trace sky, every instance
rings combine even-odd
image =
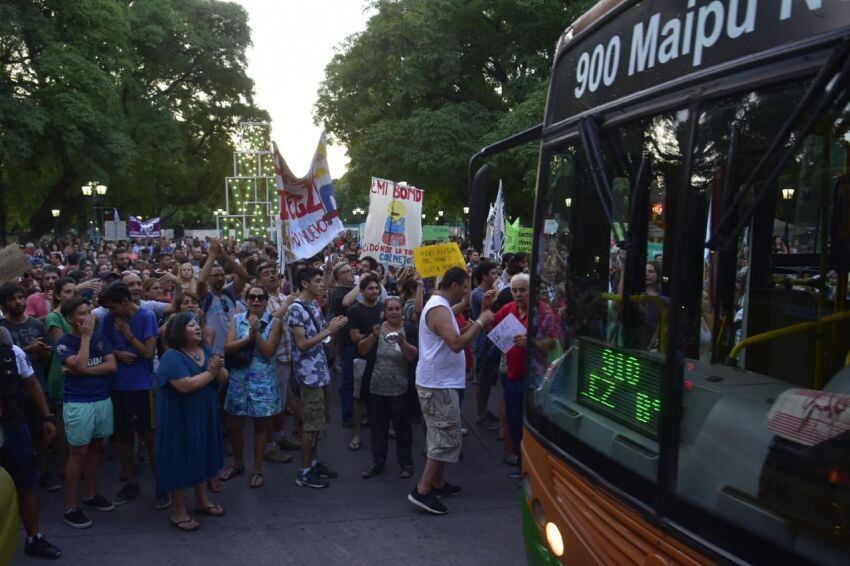
[[[248,49],[248,74],[255,82],[255,103],[270,113],[272,120],[272,137],[293,173],[301,177],[308,171],[322,128],[313,124],[313,108],[326,65],[334,55],[336,47],[348,36],[364,29],[370,13],[365,12],[367,1],[360,0],[234,0],[247,10],[252,31],[253,46]],[[337,178],[343,176],[348,163],[344,147],[328,145],[328,159],[331,176]]]

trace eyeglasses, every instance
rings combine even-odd
[[[245,296],[248,301],[260,301],[267,300],[268,296],[267,295],[257,294],[249,294]]]

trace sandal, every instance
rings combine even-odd
[[[360,449],[362,445],[361,441],[353,439],[349,442],[348,446],[349,450],[356,451]]]
[[[215,517],[220,517],[224,516],[226,512],[225,512],[224,508],[217,504],[211,504],[205,507],[196,507],[195,511],[207,515]]]
[[[240,466],[230,466],[221,473],[218,478],[221,481],[228,481],[233,478],[244,473],[245,469],[244,465]]]
[[[207,488],[213,493],[219,493],[223,491],[223,486],[218,478],[208,478],[207,483]]]
[[[177,521],[173,518],[170,519],[171,524],[176,528],[181,531],[186,532],[192,532],[198,530],[200,526],[191,516],[187,520]]]
[[[260,488],[264,486],[264,481],[263,474],[258,472],[252,473],[249,485],[252,488]]]

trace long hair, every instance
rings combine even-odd
[[[194,313],[185,313],[181,312],[174,315],[167,321],[165,331],[164,339],[169,348],[178,349],[184,345],[186,340],[186,326],[196,318]]]

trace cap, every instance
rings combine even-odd
[[[30,257],[30,262],[31,266],[36,267],[43,267],[44,263],[42,259],[37,257],[32,257],[31,259]]]

